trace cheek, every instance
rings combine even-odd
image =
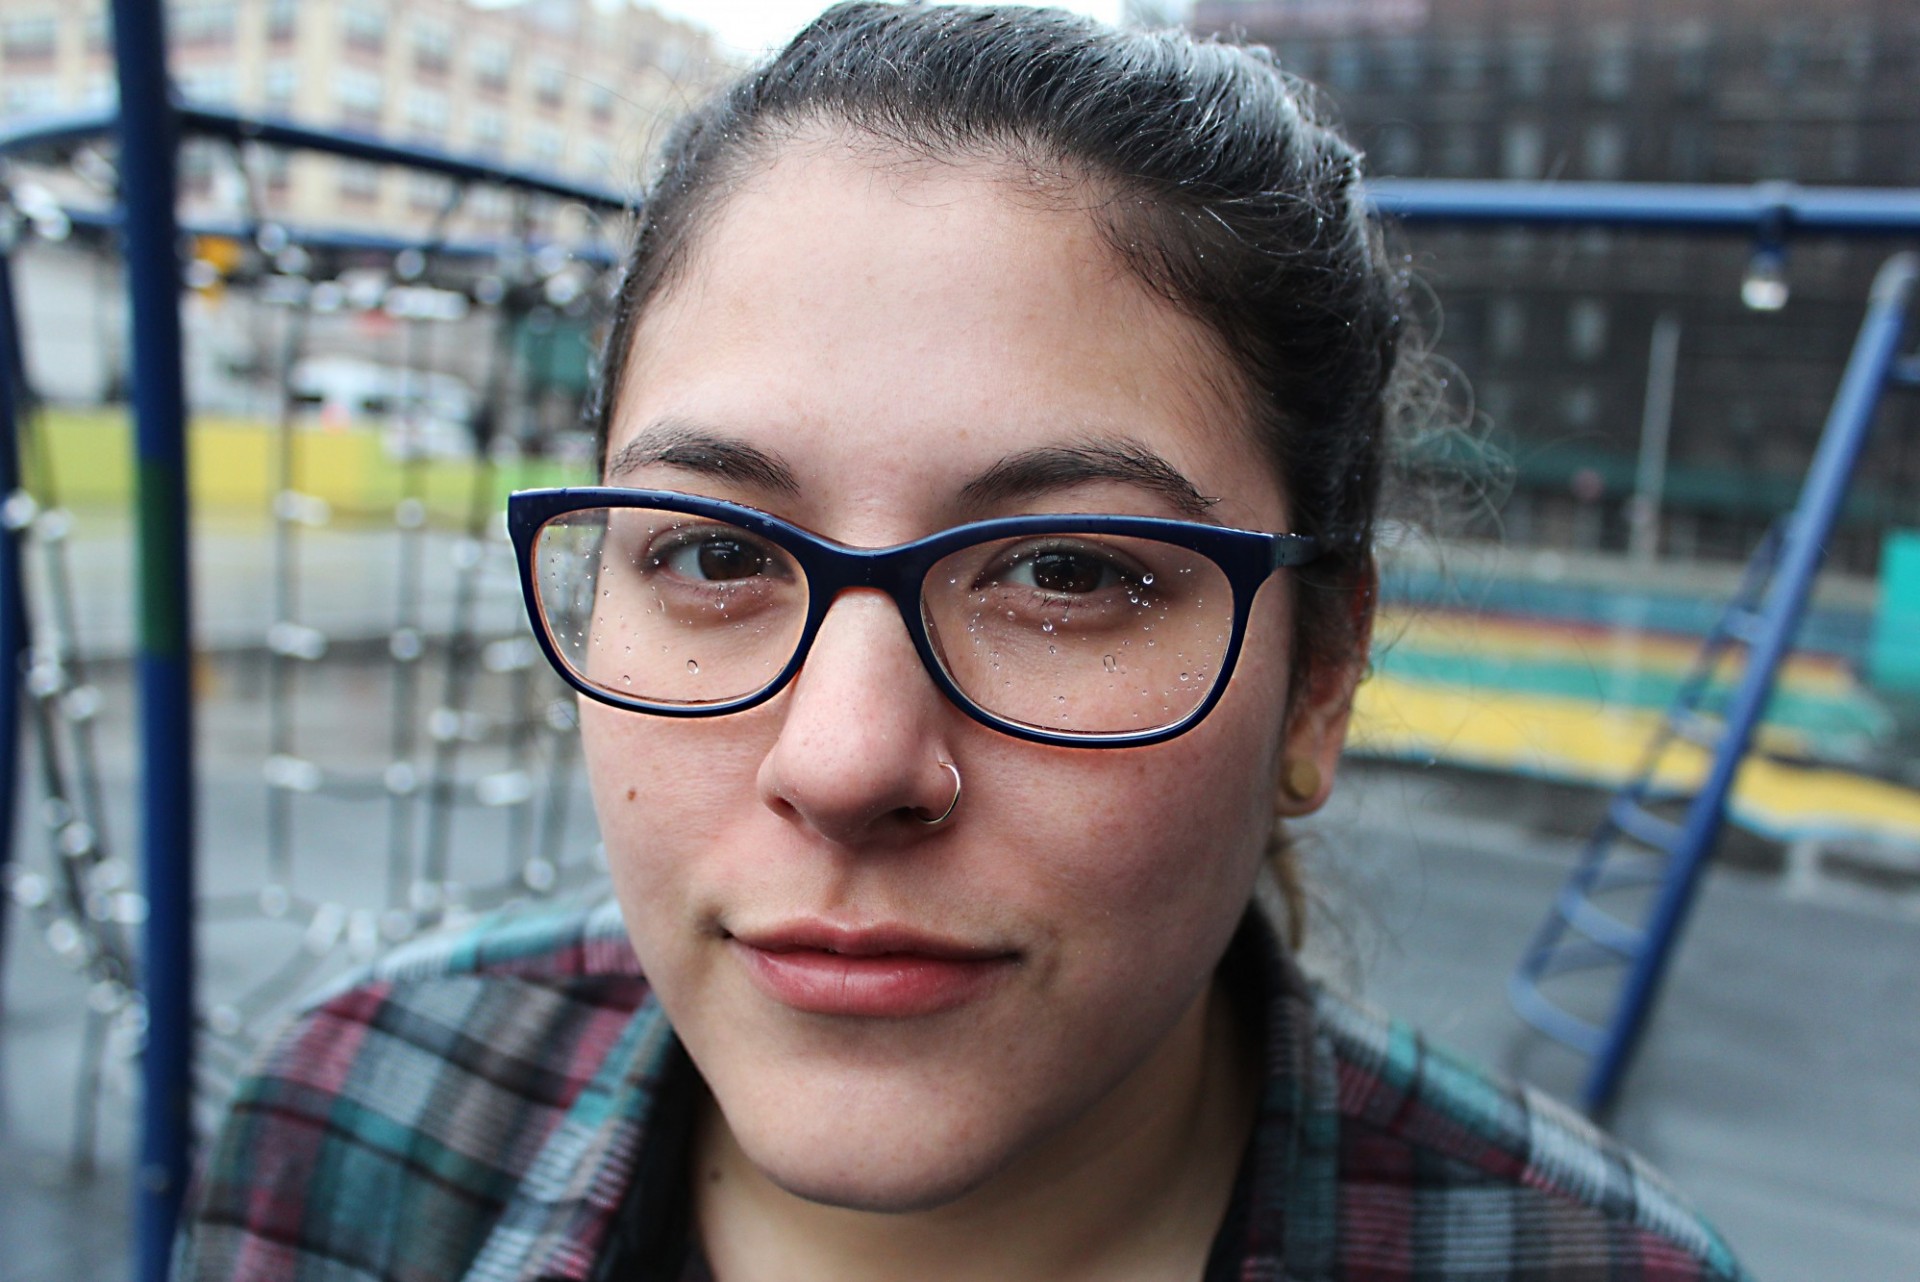
[[[580,714],[583,757],[611,877],[636,945],[645,955],[650,925],[685,911],[690,888],[687,874],[698,865],[700,853],[725,845],[729,828],[742,822],[755,805],[755,773],[763,749],[748,742],[736,718],[677,722],[584,702]]]

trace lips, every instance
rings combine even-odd
[[[897,926],[849,930],[820,922],[803,922],[728,934],[728,942],[758,990],[776,1002],[801,1013],[872,1018],[908,1018],[941,1013],[980,998],[1017,965],[1018,954]]]

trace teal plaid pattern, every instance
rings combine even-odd
[[[181,1279],[304,1282],[588,1282],[631,1185],[675,1041],[636,964],[614,905],[524,907],[402,949],[302,1011],[246,1076],[199,1176],[175,1275]],[[1445,1055],[1408,1027],[1306,982],[1255,920],[1229,961],[1248,968],[1266,1013],[1266,1093],[1245,1160],[1221,1258],[1239,1282],[1742,1282],[1746,1277],[1722,1241],[1640,1160],[1563,1107]],[[696,1251],[687,1278],[707,1276]]]

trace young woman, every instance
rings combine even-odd
[[[1727,1249],[1636,1160],[1539,1098],[1496,1084],[1303,980],[1290,958],[1301,914],[1278,823],[1325,801],[1366,654],[1374,581],[1369,545],[1395,384],[1401,298],[1360,200],[1358,157],[1263,52],[1110,30],[1044,10],[841,5],[678,130],[645,203],[605,362],[602,488],[517,494],[511,513],[536,631],[581,698],[582,732],[618,908],[529,912],[408,951],[304,1015],[244,1087],[203,1178],[185,1275],[282,1278],[931,1279],[1736,1278]]]

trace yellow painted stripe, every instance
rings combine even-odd
[[[1610,709],[1581,700],[1441,687],[1378,676],[1362,686],[1355,710],[1353,749],[1362,754],[1402,760],[1434,760],[1480,768],[1504,770],[1613,787],[1634,776],[1660,721],[1658,713],[1633,709]],[[1920,792],[1832,768],[1796,766],[1750,756],[1736,781],[1730,812],[1741,825],[1783,839],[1811,836],[1920,841]],[[1661,787],[1691,788],[1703,781],[1709,762],[1706,752],[1691,744],[1675,742],[1663,756],[1656,777]],[[1797,736],[1769,727],[1760,735],[1763,747],[1790,754],[1801,747]]]

